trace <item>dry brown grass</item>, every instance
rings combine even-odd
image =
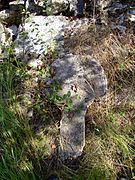
[[[103,175],[103,179],[116,179],[118,173],[122,172],[125,174],[130,173],[130,178],[134,178],[133,177],[134,168],[132,167],[134,159],[133,151],[135,150],[134,139],[135,125],[134,120],[135,122],[135,51],[134,47],[135,41],[135,36],[131,30],[127,31],[124,35],[117,32],[112,31],[109,27],[105,27],[91,25],[81,28],[75,32],[73,36],[67,33],[65,40],[65,45],[66,49],[74,54],[88,54],[92,55],[99,60],[103,67],[107,76],[108,82],[108,92],[106,96],[102,99],[97,99],[89,108],[86,117],[86,146],[84,152],[84,158],[82,162],[82,170],[90,174],[90,178],[95,177],[96,169],[100,170],[97,173]]]

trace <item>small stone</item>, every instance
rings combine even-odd
[[[42,66],[43,62],[39,59],[32,59],[34,60],[30,60],[28,63],[29,66],[35,69],[39,68],[38,67],[38,66]]]
[[[10,34],[11,41],[12,39],[14,41],[17,36],[18,32],[18,29],[16,25],[13,25],[9,27],[8,26],[7,30]]]
[[[130,7],[128,11],[127,12],[127,17],[131,22],[135,22],[135,5],[134,7]]]
[[[29,117],[32,117],[33,115],[33,110],[29,110],[27,113],[28,118]]]
[[[78,16],[78,17],[83,15],[84,9],[84,0],[70,0],[70,11],[74,13],[73,14],[74,16]]]

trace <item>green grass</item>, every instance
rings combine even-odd
[[[122,38],[126,41],[122,42],[115,34],[111,35],[105,33],[104,38],[100,39],[101,34],[97,34],[91,41],[95,54],[102,64],[108,77],[109,85],[109,90],[107,95],[105,98],[97,100],[90,106],[86,116],[86,144],[83,155],[82,157],[78,158],[77,168],[74,169],[70,161],[65,165],[58,157],[52,158],[51,153],[51,144],[52,136],[56,136],[58,132],[57,131],[56,123],[51,123],[58,118],[59,121],[61,115],[53,111],[57,108],[43,95],[44,85],[42,88],[42,83],[34,88],[32,83],[34,78],[24,65],[20,64],[16,67],[11,63],[13,59],[9,56],[12,54],[12,49],[8,49],[9,57],[0,64],[0,140],[0,180],[39,180],[46,179],[51,174],[55,174],[62,180],[82,180],[85,178],[89,180],[116,180],[119,174],[129,175],[130,179],[135,179],[135,94],[135,72],[133,68],[134,64],[135,52],[132,42],[129,46],[129,36],[131,39],[131,35]],[[32,92],[34,97],[31,103],[24,97],[26,92]],[[27,116],[27,110],[32,108],[35,114],[32,119]],[[111,46],[112,43],[117,44],[117,51],[114,52]],[[80,42],[79,51],[87,36],[82,38],[83,42]],[[126,51],[126,55],[122,54]],[[88,28],[88,33],[91,33]]]
[[[0,94],[0,129],[1,127],[0,136],[0,180],[8,180],[41,179],[41,177],[45,172],[41,172],[41,165],[43,160],[48,152],[48,147],[46,147],[46,143],[48,143],[49,136],[44,135],[42,131],[35,134],[29,122],[31,120],[27,117],[25,109],[24,104],[20,99],[20,96],[18,99],[18,94],[15,93],[16,82],[16,78],[19,72],[21,77],[26,77],[23,76],[25,72],[20,70],[20,66],[19,68],[15,66],[11,63],[10,58],[0,64],[0,85],[1,89]],[[21,93],[21,88],[20,91]]]

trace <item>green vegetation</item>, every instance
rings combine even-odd
[[[26,113],[27,108],[32,106],[25,97],[24,99],[22,92],[26,88],[21,86],[23,81],[25,81],[24,85],[26,86],[28,80],[32,77],[26,72],[27,66],[21,63],[17,62],[13,55],[13,48],[11,44],[10,48],[6,48],[7,56],[5,60],[0,64],[0,120],[0,126],[1,130],[0,135],[0,179],[4,180],[32,179],[41,179],[42,174],[41,171],[41,161],[48,155],[49,143],[49,135],[44,135],[44,130],[39,130],[41,131],[36,134],[32,128],[33,128],[30,123],[30,119]]]
[[[49,65],[41,67],[37,70],[37,74],[33,73],[32,69],[26,65],[17,61],[16,60],[13,53],[14,45],[6,49],[8,55],[0,63],[0,145],[0,180],[31,180],[46,179],[51,174],[56,174],[62,180],[70,179],[75,180],[82,180],[85,178],[89,180],[116,180],[122,174],[127,175],[131,180],[135,179],[135,68],[135,51],[134,49],[135,37],[132,32],[128,32],[124,35],[120,35],[110,30],[104,31],[96,27],[90,26],[79,30],[74,37],[75,44],[70,44],[73,40],[67,37],[66,43],[75,53],[84,54],[84,45],[93,47],[93,51],[96,57],[100,61],[104,68],[109,82],[108,86],[109,88],[107,96],[102,99],[96,99],[94,103],[90,106],[86,115],[86,144],[83,155],[77,159],[77,163],[72,163],[72,161],[65,162],[61,162],[55,150],[53,139],[58,137],[59,123],[61,117],[61,113],[60,109],[70,110],[72,107],[72,100],[69,92],[61,97],[57,94],[61,87],[57,83],[53,84],[51,88],[53,93],[47,97],[44,91],[46,87],[42,80],[51,75]],[[42,78],[40,82],[34,83],[37,76]],[[46,58],[52,58],[53,54]],[[29,116],[29,111],[33,116]],[[31,99],[31,92],[33,96]]]

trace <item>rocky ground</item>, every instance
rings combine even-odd
[[[124,102],[128,102],[129,96],[131,105],[128,112],[134,119],[134,82],[133,78],[134,66],[134,34],[133,9],[128,8],[132,5],[132,2],[115,1],[99,1],[94,5],[91,1],[87,2],[80,1],[78,5],[76,1],[52,1],[52,4],[47,3],[45,4],[41,1],[13,1],[5,3],[5,1],[1,1],[0,12],[0,19],[1,63],[3,63],[8,59],[11,65],[17,67],[15,78],[16,85],[15,86],[16,95],[22,115],[29,119],[29,124],[32,130],[35,134],[35,138],[32,142],[42,156],[48,157],[43,164],[50,164],[50,168],[55,171],[55,166],[61,167],[61,163],[65,160],[65,164],[70,167],[75,166],[80,172],[82,176],[83,167],[79,169],[80,163],[80,158],[83,158],[85,165],[92,153],[92,149],[86,150],[86,148],[90,148],[92,142],[97,136],[92,137],[94,130],[96,135],[102,131],[105,125],[104,118],[110,118],[103,109],[111,105],[113,110],[114,104],[117,106]],[[107,167],[113,171],[112,163],[120,164],[116,162],[111,161],[111,158],[105,160],[111,162]],[[118,94],[116,91],[116,86],[123,86]],[[113,176],[117,177],[117,173],[122,172],[114,170]],[[126,76],[124,83],[119,83],[124,76]],[[93,151],[97,150],[93,141]],[[126,114],[123,118],[129,119],[128,115],[124,112]],[[129,123],[120,119],[121,123]],[[113,153],[109,149],[107,153]],[[125,72],[120,69],[126,68]],[[47,177],[50,172],[43,176]],[[59,173],[64,177],[63,172]],[[130,91],[130,95],[125,96]],[[113,92],[116,94],[114,99]],[[128,59],[128,62],[122,58]],[[91,142],[88,139],[93,138]],[[43,140],[39,142],[39,138]],[[40,147],[38,143],[42,143]],[[110,143],[107,147],[111,147]],[[118,165],[119,170],[121,165]],[[79,161],[78,165],[75,164]],[[70,173],[66,170],[67,174]]]

